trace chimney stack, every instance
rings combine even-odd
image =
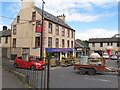
[[[31,8],[29,7],[35,6],[35,0],[21,0],[21,9],[22,9]]]
[[[7,26],[3,26],[3,31],[6,30],[7,30]]]
[[[64,14],[62,15],[56,16],[59,18],[64,22],[65,22],[65,15]]]

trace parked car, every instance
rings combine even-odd
[[[118,59],[116,55],[111,55],[110,58],[112,60],[117,60]]]
[[[108,53],[104,53],[103,56],[103,58],[108,59],[109,59],[109,57]]]
[[[18,67],[25,68],[33,70],[36,70],[45,69],[45,65],[46,65],[43,61],[39,61],[39,59],[35,58],[29,57],[29,60],[27,61],[23,60],[22,57],[23,56],[19,56],[15,58],[14,63],[14,67],[17,68]]]

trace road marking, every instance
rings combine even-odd
[[[90,80],[95,80],[99,81],[108,82],[110,83],[111,81],[110,80],[102,79],[91,78],[89,77],[90,78],[86,77],[84,78]]]

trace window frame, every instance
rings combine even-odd
[[[66,28],[62,27],[62,36],[65,36],[65,29]]]
[[[41,44],[40,45],[41,41],[41,37],[35,37],[35,47],[40,48]]]
[[[48,37],[48,47],[52,47],[52,37]]]
[[[8,43],[8,37],[5,37],[5,43]]]
[[[55,41],[55,47],[58,48],[59,48],[59,38],[56,38]]]
[[[48,24],[48,33],[52,33],[52,29],[53,25],[50,21]]]
[[[58,35],[59,35],[59,27],[60,26],[56,25],[55,30],[55,34]]]
[[[20,15],[18,15],[17,18],[17,23],[20,23]]]
[[[32,13],[32,21],[36,21],[36,11],[35,11],[33,12]]]
[[[17,33],[17,25],[13,25],[13,35],[16,35]]]
[[[16,38],[13,38],[13,48],[16,48],[16,40],[17,42]]]

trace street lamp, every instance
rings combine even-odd
[[[40,47],[41,45],[40,52],[40,57],[42,62],[43,51],[42,53],[43,46],[42,48],[43,44],[42,46],[43,42],[43,39],[42,41],[43,37],[43,25],[44,13],[44,6],[45,2],[42,0],[42,26],[41,30],[42,28],[41,33],[41,43]]]

